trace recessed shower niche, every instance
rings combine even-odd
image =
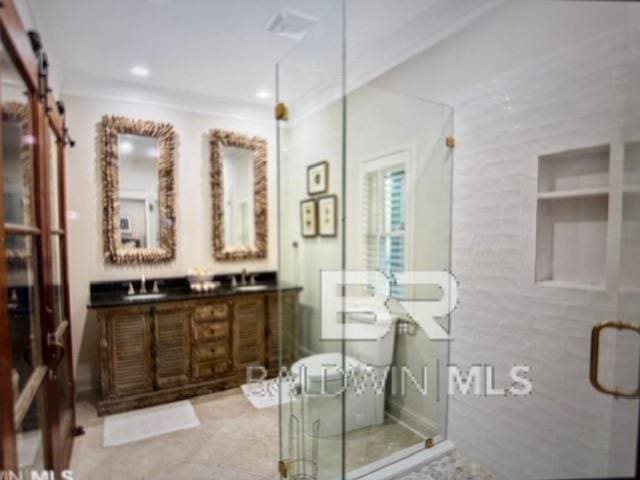
[[[539,157],[538,175],[536,254],[536,282],[546,285],[575,288],[594,289],[604,289],[606,276],[606,248],[608,227],[610,146],[604,145],[552,154]]]

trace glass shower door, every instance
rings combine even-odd
[[[432,341],[402,305],[415,301],[439,301],[442,297],[438,284],[412,285],[409,272],[449,272],[450,256],[453,111],[450,107],[390,92],[369,84],[345,93],[343,1],[327,2],[317,24],[277,66],[278,117],[279,275],[283,288],[279,295],[280,407],[281,476],[288,478],[330,479],[363,477],[374,470],[429,448],[446,438],[446,372],[448,341]],[[289,306],[296,294],[300,304],[292,318]],[[448,331],[448,311],[436,320]],[[335,311],[328,308],[332,297],[337,302]],[[299,286],[299,295],[290,291]]]
[[[321,295],[323,272],[341,271],[344,265],[343,211],[344,207],[343,170],[344,166],[344,135],[343,0],[331,0],[315,6],[316,24],[277,65],[278,169],[279,222],[279,279],[283,288],[279,296],[279,350],[281,379],[279,383],[280,457],[280,476],[289,479],[341,479],[344,471],[343,437],[344,397],[340,390],[344,361],[342,342],[323,339],[322,333]],[[318,204],[331,201],[333,211],[329,222],[320,223]],[[287,309],[298,300],[298,308]],[[302,288],[297,294],[290,288]]]
[[[363,291],[352,290],[347,301],[376,315],[376,324],[352,323],[372,339],[346,339],[346,354],[364,365],[353,378],[355,388],[346,389],[345,468],[349,478],[358,478],[384,466],[415,454],[420,454],[446,438],[448,341],[435,339],[423,328],[421,315],[415,315],[414,307],[444,302],[443,291],[449,287],[446,272],[450,272],[451,193],[453,150],[450,146],[453,133],[453,110],[448,106],[382,89],[373,82],[354,89],[347,96],[347,179],[346,266],[348,272],[365,271],[368,278],[378,277]],[[436,320],[445,331],[449,330],[448,308]],[[434,272],[443,278],[427,279]],[[444,280],[444,285],[434,283]]]
[[[618,317],[605,323],[611,326],[600,331],[603,341],[615,346],[613,352],[604,351],[604,365],[611,364],[608,371],[600,366],[597,371],[598,375],[603,377],[603,381],[598,380],[598,384],[607,390],[606,394],[616,393],[612,410],[611,459],[611,473],[620,476],[632,477],[634,472],[638,473],[638,454],[640,378],[640,141],[640,137],[633,135],[630,141],[625,143],[624,149],[621,228],[620,245],[620,266],[618,294]]]
[[[620,237],[616,239],[616,246],[619,250],[620,264],[616,277],[617,289],[617,317],[603,318],[592,328],[592,338],[590,376],[592,386],[598,391],[602,399],[609,399],[610,431],[607,474],[622,478],[638,478],[638,457],[640,390],[640,190],[640,151],[638,139],[634,138],[623,146],[622,188],[619,192],[621,205]]]

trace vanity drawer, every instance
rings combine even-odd
[[[200,361],[222,359],[229,359],[229,348],[228,343],[224,342],[217,342],[215,343],[211,343],[199,345],[194,347],[193,352],[194,359],[199,362]]]
[[[229,312],[229,306],[227,302],[217,302],[217,303],[206,305],[196,307],[194,317],[197,322],[207,322],[224,320],[228,318]]]
[[[229,325],[227,321],[220,321],[218,322],[212,322],[202,323],[194,322],[192,330],[193,338],[196,343],[203,343],[224,341],[228,341],[229,335]]]
[[[219,361],[199,362],[193,362],[193,377],[197,379],[204,379],[221,376],[229,372],[231,364],[230,360],[223,360]]]

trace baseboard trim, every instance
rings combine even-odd
[[[392,480],[417,470],[431,462],[447,454],[455,449],[455,444],[449,440],[445,440],[429,449],[425,449],[422,443],[420,450],[398,459],[394,462],[394,457],[408,450],[415,449],[415,447],[411,447],[400,452],[361,469],[354,471],[347,475],[347,480]]]
[[[93,380],[90,369],[84,365],[81,365],[76,368],[75,375],[75,389],[78,394],[83,393],[91,392],[95,392],[99,387],[93,383]]]
[[[421,415],[417,412],[409,407],[400,404],[390,399],[387,399],[386,404],[387,414],[399,422],[406,426],[411,430],[418,433],[423,436],[428,437],[436,435],[439,430],[438,425],[429,419]]]

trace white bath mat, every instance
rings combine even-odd
[[[260,409],[277,406],[279,401],[279,394],[278,396],[279,384],[278,379],[265,380],[267,381],[250,383],[242,385],[241,388],[245,396],[255,409]],[[282,404],[288,403],[290,401],[289,390],[289,382],[283,379],[282,384]]]
[[[198,427],[200,423],[190,402],[185,401],[143,409],[105,417],[104,424],[103,447],[109,447],[130,443],[176,431]]]
[[[18,433],[17,437],[19,465],[20,470],[27,469],[35,467],[36,462],[38,458],[42,444],[42,436],[40,430],[34,430],[23,433]]]

